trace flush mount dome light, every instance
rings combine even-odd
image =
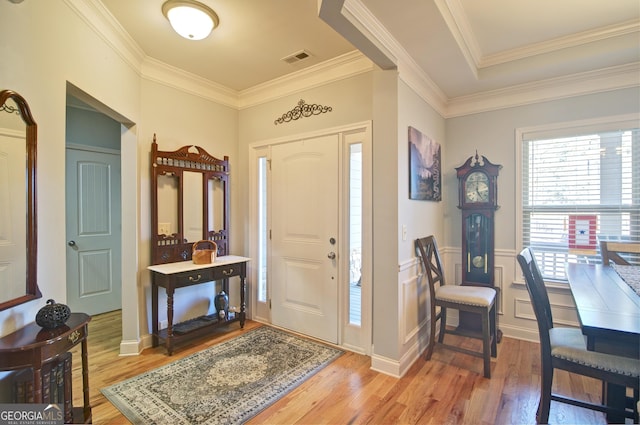
[[[200,40],[206,38],[219,23],[219,19],[216,13],[212,9],[205,5],[196,1],[190,0],[167,0],[162,7],[162,12],[169,21],[174,30],[181,36],[187,39],[194,40]]]

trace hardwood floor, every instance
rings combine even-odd
[[[370,370],[370,357],[348,352],[267,409],[250,420],[249,424],[497,424],[534,424],[539,394],[539,348],[537,344],[504,337],[498,348],[498,358],[492,360],[492,379],[482,377],[482,360],[436,347],[432,360],[427,362],[422,355],[403,378],[398,379]],[[243,331],[235,322],[210,338],[180,348],[169,358],[162,347],[146,349],[140,356],[119,357],[121,318],[119,311],[96,316],[90,321],[88,342],[91,396],[94,424],[128,424],[127,419],[98,391],[104,387],[176,360],[262,325],[248,320]],[[598,381],[561,372],[555,376],[554,389],[579,398],[598,400],[600,396],[600,385]],[[560,424],[606,424],[603,414],[563,404],[552,402],[549,423]],[[82,395],[78,352],[74,352],[74,405],[81,405]],[[476,349],[475,341],[459,339],[460,344]]]

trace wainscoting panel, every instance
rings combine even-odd
[[[420,262],[416,259],[405,262],[400,265],[401,282],[400,289],[401,311],[405,312],[400,316],[400,329],[401,333],[400,337],[404,344],[410,344],[415,341],[416,337],[422,328],[426,329],[428,317],[428,310],[429,294],[427,281],[421,271]]]
[[[576,310],[574,305],[565,303],[555,302],[550,299],[550,303],[553,317],[554,324],[559,325],[575,327],[579,326],[576,315]],[[529,320],[536,322],[535,314],[529,298],[514,298],[515,312],[514,317]]]
[[[426,326],[427,318],[428,289],[422,285],[422,276],[416,276],[402,283],[402,301],[404,313],[401,317],[401,327],[402,333],[401,337],[404,344],[410,343],[419,332],[421,327]]]

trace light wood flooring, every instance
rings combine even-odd
[[[537,344],[504,337],[498,348],[498,358],[492,360],[492,379],[482,377],[482,360],[436,347],[432,360],[427,362],[422,355],[401,380],[370,370],[370,357],[348,352],[248,422],[256,424],[534,424],[539,394],[539,348]],[[209,339],[201,339],[190,345],[180,346],[170,358],[162,347],[146,349],[141,355],[120,357],[121,317],[119,311],[96,316],[90,321],[88,342],[91,397],[94,424],[129,424],[126,418],[100,393],[100,389],[232,338],[262,324],[248,320],[243,331],[236,322],[224,328]],[[600,400],[600,382],[559,371],[555,376],[554,390],[585,399]],[[550,424],[605,424],[604,416],[600,413],[558,403],[552,402]],[[73,368],[74,384],[80,386],[79,356],[74,351]],[[81,389],[74,386],[74,405],[82,405]],[[459,339],[459,344],[475,348],[476,341]],[[457,338],[447,336],[452,342]]]

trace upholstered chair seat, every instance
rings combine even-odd
[[[482,287],[466,286],[449,285],[438,288],[435,293],[436,300],[443,301],[453,302],[466,305],[484,307],[488,307],[492,305],[495,299],[496,291],[492,288]]]
[[[549,330],[550,343],[551,347],[551,356],[555,358],[561,359],[609,372],[620,374],[640,379],[640,362],[636,359],[608,354],[592,351],[587,351],[586,338],[579,329],[555,327]]]

